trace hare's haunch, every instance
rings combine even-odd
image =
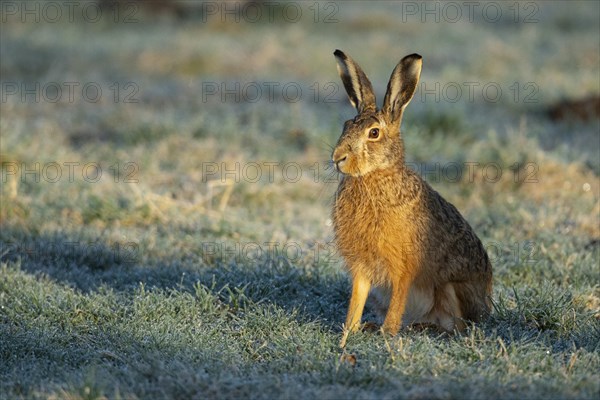
[[[338,70],[352,105],[359,111],[355,118],[346,122],[343,131],[332,154],[332,162],[343,175],[336,195],[332,214],[337,245],[352,278],[352,291],[345,326],[344,345],[347,332],[357,330],[368,295],[372,288],[380,310],[385,316],[383,328],[387,333],[396,334],[402,324],[433,325],[444,331],[459,331],[465,328],[465,321],[477,321],[490,312],[492,284],[492,266],[482,243],[456,208],[446,200],[418,175],[405,165],[403,140],[400,131],[403,112],[415,93],[422,66],[422,57],[417,54],[408,55],[401,60],[392,72],[381,110],[377,108],[372,85],[359,65],[341,51],[336,50],[334,54],[338,63]]]

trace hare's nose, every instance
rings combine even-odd
[[[347,158],[347,154],[343,154],[345,155],[338,156],[336,159],[335,156],[332,160],[336,166],[336,167],[339,171],[340,168],[346,160]]]

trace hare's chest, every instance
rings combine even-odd
[[[397,204],[393,198],[382,196],[370,196],[350,190],[340,192],[334,207],[334,225],[338,247],[342,255],[359,258],[364,261],[378,264],[390,259],[399,257],[404,248],[415,242],[418,238],[411,216],[412,212],[410,206]]]
[[[366,211],[362,208],[349,206],[336,208],[334,214],[335,224],[336,242],[339,253],[343,256],[351,273],[367,276],[374,285],[383,285],[393,281],[394,277],[410,273],[415,265],[419,265],[418,252],[420,238],[411,221],[405,214],[396,210],[387,210],[378,212]]]

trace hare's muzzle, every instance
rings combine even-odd
[[[343,167],[347,159],[347,153],[343,153],[338,151],[340,149],[336,149],[333,154],[332,156],[332,160],[338,172],[344,172]]]

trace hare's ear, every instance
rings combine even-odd
[[[419,81],[422,65],[422,57],[417,54],[412,54],[403,58],[398,64],[393,71],[388,84],[382,110],[392,121],[396,121],[401,118],[403,110],[411,100],[416,90]]]
[[[359,113],[366,111],[376,111],[376,106],[375,97],[371,83],[359,65],[351,58],[338,49],[334,52],[338,65],[338,71],[350,100]]]

